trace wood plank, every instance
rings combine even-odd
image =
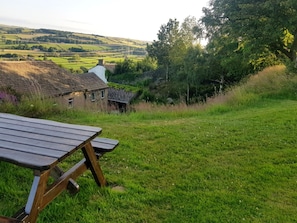
[[[58,125],[52,126],[54,125],[49,125],[42,123],[32,122],[26,121],[22,121],[10,119],[2,118],[0,116],[0,123],[4,123],[12,125],[21,126],[26,126],[33,127],[38,129],[51,130],[54,128],[56,132],[67,133],[84,135],[87,136],[93,133],[94,132],[100,131],[100,128],[99,128],[94,131],[93,127],[92,126],[92,130],[80,129],[75,129],[67,127],[69,125],[65,126],[64,126],[63,122]]]
[[[43,141],[39,139],[34,139],[21,137],[17,137],[13,135],[0,134],[0,141],[14,142],[17,143],[32,146],[37,146],[43,148],[52,148],[53,150],[64,151],[69,151],[72,147],[77,145],[76,143],[66,144],[57,143],[55,142]],[[72,140],[71,142],[73,142]]]
[[[4,129],[13,130],[17,130],[23,132],[32,133],[36,133],[40,135],[53,136],[59,138],[74,139],[81,140],[85,140],[91,135],[96,133],[97,132],[93,132],[87,136],[86,136],[79,134],[73,134],[66,132],[57,132],[54,126],[52,129],[48,130],[36,128],[28,126],[12,125],[13,124],[4,123],[0,122],[0,128]]]
[[[60,144],[76,146],[80,144],[83,141],[81,140],[71,139],[59,138],[52,136],[47,136],[45,135],[41,136],[40,134],[36,133],[24,133],[26,132],[21,133],[21,132],[17,130],[1,129],[0,127],[0,134],[4,135],[8,135],[16,137],[17,136],[21,138],[34,139],[42,141],[60,143]]]
[[[65,189],[66,189],[69,181],[71,179],[75,180],[78,177],[84,173],[89,167],[87,163],[85,158],[76,164],[66,172],[59,178],[58,178],[56,182],[50,186],[44,195],[42,205],[40,206],[40,210],[44,209],[47,205]]]
[[[40,206],[42,205],[44,193],[45,193],[47,186],[48,179],[50,175],[50,170],[39,173],[35,173],[34,180],[31,189],[28,199],[25,209],[25,211],[28,215],[27,223],[28,222],[34,223],[37,221],[38,215],[41,210],[40,211]]]
[[[97,162],[97,158],[94,152],[94,150],[91,144],[92,143],[87,143],[82,149],[83,152],[86,160],[86,162],[88,165],[98,186],[102,186],[100,187],[106,186],[106,180],[104,177],[103,173],[99,164],[99,162]]]
[[[7,149],[24,152],[43,156],[52,157],[59,159],[60,158],[65,156],[69,152],[65,151],[61,151],[55,150],[49,147],[50,148],[44,148],[31,145],[26,145],[14,142],[1,141],[1,147]]]
[[[110,152],[112,151],[118,146],[119,142],[118,140],[111,139],[99,137],[95,137],[91,142],[92,145],[96,153],[101,153]],[[98,155],[100,154],[96,154]]]
[[[101,131],[101,128],[97,127],[88,126],[84,125],[80,125],[64,123],[48,120],[43,119],[29,118],[15,115],[6,113],[0,113],[0,117],[3,118],[9,119],[16,120],[33,123],[39,123],[52,126],[60,126],[72,129],[82,130],[93,131]]]
[[[119,141],[114,139],[99,137],[96,138],[92,141],[101,142],[107,144],[118,145],[119,143]]]
[[[15,164],[21,166],[33,169],[36,169],[41,171],[49,169],[58,163],[58,159],[50,157],[40,156],[41,155],[31,154],[28,153],[2,148],[0,144],[0,158],[1,160],[10,162]]]

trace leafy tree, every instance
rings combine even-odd
[[[197,40],[201,37],[201,33],[199,31],[200,25],[195,17],[191,16],[187,16],[189,17],[186,17],[181,25],[181,35],[183,39],[183,40],[188,47],[192,47],[193,44],[197,44]]]
[[[47,51],[50,52],[57,52],[57,48],[55,47],[49,47]]]
[[[240,81],[243,77],[253,72],[251,64],[250,56],[251,52],[246,50],[242,45],[233,39],[227,36],[225,36],[218,38],[213,38],[211,42],[207,46],[206,50],[208,53],[208,57],[209,71],[208,80],[214,83],[220,84],[220,89],[222,89],[226,83],[232,84],[232,83]]]
[[[205,62],[203,54],[203,50],[200,45],[195,45],[197,46],[192,46],[188,48],[187,52],[184,58],[184,61],[183,78],[186,85],[186,99],[187,103],[190,103],[190,93],[191,85],[197,87],[200,83],[200,79],[201,77],[204,73],[204,66]]]
[[[155,70],[157,67],[156,61],[154,59],[147,56],[142,60],[141,61],[137,61],[136,69],[137,71],[142,73],[145,72]]]
[[[172,65],[172,69],[173,69],[172,73],[177,72],[184,69],[184,59],[187,53],[188,49],[195,45],[197,39],[193,30],[197,25],[197,21],[195,17],[190,17],[189,15],[183,22],[179,28],[178,33],[175,40],[172,44],[172,46],[169,52],[169,58]]]
[[[249,45],[248,49],[253,49],[254,54],[257,50],[258,55],[268,50],[276,55],[282,54],[290,60],[290,61],[296,62],[297,41],[297,15],[297,0],[211,0],[209,7],[203,9],[205,15],[201,20],[205,26],[207,31],[207,37],[211,40],[220,37],[228,37],[235,41],[241,42]]]
[[[166,79],[168,85],[165,87],[167,88],[168,96],[175,98],[180,98],[186,95],[186,101],[190,101],[190,85],[195,82],[192,81],[198,79],[194,77],[200,72],[193,66],[200,60],[199,56],[202,56],[202,48],[197,42],[197,35],[198,23],[195,17],[188,16],[180,26],[179,23],[176,19],[174,20],[170,19],[166,25],[162,25],[158,35],[158,41],[154,41],[151,45],[147,45],[147,49],[149,56],[157,60],[159,67],[165,67]]]
[[[156,59],[159,66],[164,66],[166,70],[166,76],[165,78],[168,82],[169,78],[169,68],[171,64],[170,55],[170,53],[175,43],[179,38],[179,22],[175,19],[170,19],[167,24],[162,25],[157,35],[158,36],[158,40],[154,40],[152,44],[147,44],[147,51],[149,56]]]
[[[116,75],[117,74],[134,73],[136,70],[136,65],[133,60],[129,59],[130,58],[125,58],[125,60],[123,61],[117,62],[115,68],[114,74]]]

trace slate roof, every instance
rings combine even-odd
[[[137,95],[139,93],[128,92],[122,89],[109,88],[108,93],[108,100],[111,101],[120,103],[129,104],[133,98],[134,99]]]
[[[67,94],[71,92],[75,92],[87,90],[94,90],[95,88],[100,89],[100,87],[105,88],[108,86],[102,84],[100,78],[95,79],[94,74],[86,74],[81,76],[72,74],[68,71],[60,67],[51,61],[0,61],[0,88],[5,88],[9,87],[15,90],[19,93],[24,94],[35,94],[47,96],[55,96]],[[97,87],[94,85],[98,84]]]
[[[80,82],[87,90],[92,91],[100,89],[104,89],[108,88],[107,84],[94,73],[92,71],[91,73],[87,73],[76,75],[79,78]]]

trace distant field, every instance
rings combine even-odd
[[[31,48],[33,46],[41,46],[47,48],[48,48],[52,47],[57,49],[57,51],[67,51],[71,48],[79,48],[85,51],[94,52],[100,51],[107,52],[127,52],[129,49],[129,47],[123,46],[122,47],[115,45],[117,46],[105,44],[79,44],[59,43],[43,43],[35,44],[31,43],[26,45]],[[4,44],[0,42],[0,49],[5,49],[10,52],[10,48],[16,46],[15,44],[7,45]]]
[[[87,41],[95,40],[99,40],[102,42],[102,46],[105,46],[105,48],[108,48],[108,46],[112,46],[110,47],[113,48],[113,46],[132,47],[141,48],[145,48],[146,46],[146,42],[141,41],[137,40],[126,39],[114,37],[106,37],[93,35],[83,34],[77,34],[75,33],[73,38],[78,37],[82,38],[76,41],[80,42],[80,44],[86,42],[86,44],[83,44],[84,48],[87,44],[88,45]],[[2,41],[2,44],[7,40],[15,41],[15,44],[24,43],[28,42],[28,41],[38,37],[44,36],[48,36],[50,34],[38,33],[22,33],[18,34],[1,34],[0,44]],[[34,43],[34,45],[39,44],[47,44],[49,43],[45,43],[39,42],[41,43]],[[86,40],[82,40],[85,36]],[[78,44],[73,44],[76,45]]]
[[[14,40],[21,39],[19,38],[24,39],[30,39],[38,37],[47,35],[48,34],[38,33],[22,33],[20,34],[3,34],[1,35],[2,39],[4,37],[7,39]]]
[[[77,62],[69,62],[69,58],[71,57],[48,57],[47,60],[50,60],[59,65],[60,65],[64,68],[69,69],[79,70],[81,66],[85,67],[85,68],[89,69],[95,66],[98,62],[98,58],[95,57],[83,58],[79,61]]]
[[[71,61],[72,57],[68,56],[62,56],[52,57],[48,56],[44,57],[44,53],[43,53],[39,51],[17,50],[2,50],[4,49],[0,50],[0,55],[3,54],[11,53],[12,54],[16,54],[22,56],[32,55],[37,60],[44,60],[45,57],[47,59],[45,60],[50,60],[64,68],[70,70],[75,70],[73,71],[80,70],[82,66],[83,67],[87,69],[89,69],[93,67],[98,63],[98,59],[103,59],[105,63],[115,63],[124,60],[124,56],[121,54],[111,53],[113,52],[107,53],[96,53],[94,56],[90,57],[82,57],[77,61]],[[141,58],[131,56],[130,58],[134,60],[138,60]],[[0,58],[0,60],[9,60],[4,58]]]
[[[0,47],[0,55],[3,54],[9,54],[7,53],[13,54],[24,55],[22,56],[28,55],[39,56],[43,56],[44,54],[45,53],[35,50],[37,51],[33,50],[16,50],[4,49],[2,48],[1,50],[1,44]]]
[[[98,59],[103,59],[105,63],[115,63],[121,61],[125,60],[124,59],[123,57],[112,57],[108,56],[104,57],[100,56],[101,57],[81,57],[79,61],[74,62],[70,62],[70,60],[68,60],[72,57],[47,57],[47,60],[50,60],[64,68],[69,70],[73,69],[74,70],[80,70],[81,67],[85,67],[85,68],[89,69],[97,65],[98,61]]]
[[[25,60],[28,58],[38,60],[51,60],[61,66],[74,72],[82,72],[81,67],[89,69],[97,64],[99,58],[103,58],[106,63],[115,63],[124,60],[125,56],[135,60],[141,60],[145,55],[146,42],[138,40],[134,40],[123,38],[102,36],[98,35],[90,34],[74,33],[62,31],[43,29],[37,29],[37,30],[18,27],[13,27],[0,25],[0,31],[1,35],[0,42],[0,60]],[[75,61],[72,60],[79,55],[79,59]],[[44,38],[35,39],[38,37],[42,37]]]

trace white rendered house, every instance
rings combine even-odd
[[[106,80],[105,73],[106,69],[103,64],[103,59],[99,59],[98,64],[94,67],[87,71],[90,73],[92,73],[92,72],[96,74],[104,83],[107,83],[107,78]]]

